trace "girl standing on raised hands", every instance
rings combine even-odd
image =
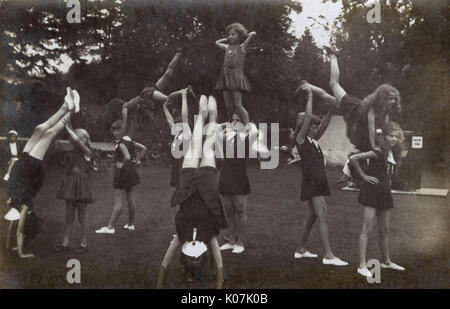
[[[364,206],[363,225],[359,239],[359,247],[360,263],[357,272],[363,276],[372,277],[371,272],[367,269],[366,256],[368,237],[373,228],[375,217],[377,221],[379,246],[381,252],[382,260],[381,267],[397,270],[405,270],[405,268],[396,264],[391,261],[388,248],[389,212],[394,206],[391,191],[391,177],[396,171],[401,158],[401,144],[403,140],[403,132],[398,124],[391,122],[384,125],[382,131],[382,135],[378,137],[379,148],[362,153],[355,154],[349,157],[351,162],[364,181],[361,188],[358,199],[359,203]],[[369,159],[369,165],[365,172],[361,167],[360,162]]]
[[[18,162],[12,168],[9,182],[9,192],[11,200],[11,205],[20,211],[20,217],[17,230],[17,248],[19,257],[24,258],[30,258],[35,256],[32,254],[26,254],[23,252],[25,237],[25,226],[28,213],[33,209],[33,200],[42,187],[45,175],[43,164],[44,157],[49,147],[59,133],[63,131],[64,127],[63,117],[68,117],[69,112],[78,112],[80,108],[80,98],[78,92],[67,87],[67,91],[63,104],[57,112],[46,121],[36,127],[32,135],[26,144]],[[8,241],[7,248],[11,247]],[[6,239],[10,240],[9,235]]]
[[[308,98],[305,115],[300,131],[296,138],[296,142],[297,148],[302,159],[302,171],[303,177],[302,181],[301,196],[301,201],[308,201],[309,213],[303,225],[299,244],[294,255],[295,258],[314,258],[318,255],[309,252],[305,249],[305,245],[315,221],[318,220],[320,237],[325,253],[322,263],[328,265],[344,266],[349,264],[336,257],[333,253],[329,241],[328,225],[326,220],[327,206],[325,196],[330,195],[329,187],[325,170],[325,163],[323,154],[318,141],[328,127],[332,114],[331,107],[326,117],[322,121],[312,114],[312,92],[309,86],[305,84],[301,88],[308,92]]]
[[[226,31],[229,37],[216,41],[216,45],[225,51],[225,55],[224,62],[215,89],[223,92],[224,99],[227,112],[227,117],[230,117],[235,109],[246,126],[249,122],[249,116],[247,110],[244,108],[242,100],[242,92],[246,91],[247,92],[251,91],[250,83],[244,73],[245,56],[248,50],[248,46],[252,39],[256,36],[256,32],[252,32],[248,33],[247,29],[240,23],[234,23],[227,26]]]
[[[81,234],[82,236],[80,245],[76,249],[75,253],[84,253],[87,249],[87,230],[85,222],[87,205],[93,202],[91,190],[89,182],[89,174],[93,166],[93,154],[90,145],[90,137],[87,131],[83,129],[77,129],[73,130],[69,116],[63,119],[66,130],[74,147],[74,149],[70,155],[70,160],[67,173],[61,185],[57,195],[58,199],[65,200],[66,204],[65,227],[63,240],[61,245],[57,246],[54,250],[56,252],[64,252],[69,250],[69,239],[72,232],[76,212],[78,214],[78,218],[81,228]]]

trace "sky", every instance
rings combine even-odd
[[[301,0],[303,10],[300,14],[292,13],[289,16],[293,22],[291,28],[292,33],[299,38],[302,36],[306,28],[309,27],[313,37],[319,47],[330,44],[330,34],[325,31],[320,25],[311,25],[315,22],[307,17],[311,17],[319,20],[320,15],[324,16],[326,21],[331,25],[338,16],[342,8],[342,0],[339,0],[336,4],[329,1],[322,3],[322,0]],[[61,57],[62,63],[56,67],[63,72],[67,72],[70,66],[73,62],[68,56],[62,55]]]
[[[334,20],[338,17],[342,8],[342,0],[335,3],[328,1],[322,4],[322,0],[300,0],[304,10],[299,14],[291,12],[290,17],[293,22],[292,25],[291,30],[294,35],[299,38],[301,37],[307,27],[309,27],[313,37],[319,47],[330,44],[330,34],[328,33],[319,25],[311,26],[315,22],[307,17],[311,17],[320,21],[319,16],[321,15],[325,17],[325,21],[332,25]]]

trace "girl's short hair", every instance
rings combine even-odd
[[[232,23],[226,27],[226,33],[228,34],[231,30],[235,30],[237,32],[239,39],[240,42],[242,43],[248,36],[248,31],[242,24],[238,23]]]
[[[120,129],[122,127],[123,121],[124,120],[117,120],[113,122],[111,126],[111,130],[116,129]]]
[[[382,84],[371,94],[366,97],[363,101],[363,107],[367,110],[370,106],[374,106],[374,108],[381,110],[386,110],[386,107],[384,105],[386,101],[388,96],[389,96],[393,93],[395,97],[395,102],[391,108],[386,111],[398,114],[402,113],[401,112],[401,100],[399,91],[394,87],[388,84]]]
[[[85,138],[86,140],[86,145],[89,149],[91,146],[91,141],[89,133],[84,129],[80,128],[76,129],[75,128],[74,133],[80,138]]]
[[[391,149],[393,153],[394,157],[399,166],[401,158],[402,144],[404,140],[404,133],[400,125],[394,122],[388,122],[382,127],[382,131],[381,135],[377,137],[378,145],[379,145],[385,159],[387,159],[389,153],[389,149],[390,149],[385,138],[385,137],[393,132],[398,132],[399,134],[399,142],[395,147]]]

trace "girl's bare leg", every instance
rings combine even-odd
[[[216,278],[216,285],[217,289],[221,289],[223,284],[223,262],[216,235],[211,239],[210,243],[212,254],[214,258],[216,265],[217,269]]]
[[[113,211],[109,222],[107,226],[107,228],[111,229],[114,228],[116,222],[120,215],[122,209],[123,199],[123,194],[122,190],[118,189],[114,189],[114,202]]]
[[[323,247],[325,252],[324,257],[327,259],[332,259],[335,257],[331,249],[329,238],[328,226],[327,221],[327,208],[325,198],[322,196],[313,196],[311,199],[314,210],[318,220],[319,226],[319,233]]]
[[[237,243],[239,246],[243,246],[246,234],[247,218],[246,209],[247,199],[247,195],[237,195],[235,196],[234,197],[234,205],[236,217],[237,227],[236,231],[237,239]]]
[[[233,96],[234,104],[237,114],[238,113],[241,118],[244,125],[247,125],[249,122],[249,115],[246,109],[244,108],[242,100],[242,92],[238,90],[234,90],[233,92]]]
[[[130,226],[133,225],[135,213],[135,201],[133,192],[133,188],[129,188],[131,189],[126,190],[126,195],[128,207],[129,222],[128,223]]]
[[[180,245],[180,241],[177,234],[175,236],[172,241],[171,241],[167,251],[164,257],[161,265],[157,284],[157,288],[160,289],[164,288],[165,284],[165,276],[166,270],[173,256]]]
[[[75,218],[75,206],[74,202],[72,202],[66,201],[66,205],[65,226],[65,230],[63,239],[62,246],[67,247],[69,246],[69,239],[73,229],[73,225]]]
[[[18,225],[16,237],[17,237],[17,241],[18,253],[19,257],[24,258],[30,258],[35,256],[32,254],[25,254],[23,253],[24,239],[25,237],[24,232],[26,219],[29,207],[25,205],[22,205],[21,207],[19,223]]]
[[[208,124],[206,128],[206,138],[203,147],[203,155],[201,160],[200,167],[207,166],[216,167],[215,160],[215,153],[214,148],[216,140],[217,124],[217,104],[215,99],[213,96],[209,96],[208,101],[207,109],[208,109],[209,120]]]
[[[69,110],[68,104],[65,101],[58,111],[45,122],[37,126],[36,127],[33,134],[27,142],[24,148],[23,152],[30,153],[34,148],[43,136],[46,131],[50,129],[58,123],[66,114]]]
[[[337,56],[333,54],[329,54],[330,60],[330,87],[334,96],[339,103],[341,102],[343,97],[345,96],[346,92],[342,87],[339,82],[339,69]]]
[[[155,84],[157,88],[164,92],[168,91],[168,87],[170,84],[170,80],[173,76],[176,69],[176,68],[181,61],[182,56],[181,52],[177,52],[169,64],[165,72],[164,73]]]
[[[206,96],[202,95],[200,99],[199,106],[199,114],[196,119],[192,136],[186,153],[183,160],[182,168],[197,168],[199,164],[199,159],[201,155],[202,147],[202,141],[203,129],[204,121],[208,114],[207,105],[208,105]]]
[[[228,226],[226,231],[226,235],[228,238],[228,243],[233,245],[236,244],[236,228],[237,226],[235,212],[234,207],[233,198],[231,195],[225,194],[227,195],[222,195],[222,202],[227,214],[229,214],[228,221]]]
[[[30,156],[40,160],[44,160],[43,159],[49,147],[56,137],[60,133],[64,130],[64,123],[61,118],[54,126],[47,130],[45,132],[34,146],[32,150],[28,152]],[[70,113],[68,113],[64,116],[66,119],[70,119]]]
[[[226,113],[226,121],[229,121],[231,118],[234,112],[235,108],[233,99],[233,95],[232,91],[228,90],[224,90],[223,93],[225,107]]]
[[[83,203],[79,203],[77,206],[78,218],[79,224],[80,222],[81,232],[81,241],[80,245],[83,247],[87,247],[87,233],[86,220],[86,216],[87,204]]]
[[[389,210],[383,210],[377,212],[378,230],[379,245],[382,259],[382,262],[386,264],[391,264],[391,262],[389,254],[388,235],[389,229]]]
[[[308,202],[309,210],[309,211],[308,215],[303,224],[300,238],[300,242],[296,250],[296,252],[300,253],[304,253],[306,251],[305,246],[306,243],[308,239],[313,226],[317,218],[315,211],[313,207],[312,202],[310,199]]]
[[[325,102],[330,104],[336,108],[339,108],[340,104],[339,105],[340,101],[339,101],[333,96],[327,93],[326,91],[319,87],[309,84],[308,84],[314,94],[318,96],[324,100]]]
[[[9,224],[8,230],[6,238],[6,250],[9,251],[11,247],[11,235],[14,224],[14,221],[11,221]]]
[[[366,259],[366,254],[368,241],[368,237],[370,233],[373,229],[373,223],[375,215],[375,208],[369,207],[364,207],[364,212],[363,225],[359,239],[359,245],[358,243],[360,261],[359,268],[363,269],[367,268]]]

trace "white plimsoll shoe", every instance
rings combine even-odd
[[[390,264],[381,263],[381,268],[393,269],[394,270],[404,271],[405,269],[405,268],[401,266],[391,262]]]
[[[3,178],[4,181],[8,181],[10,176],[9,174],[5,174],[5,176]]]
[[[127,224],[122,228],[132,231],[136,230],[135,229],[134,225],[130,225]]]
[[[294,258],[298,259],[299,258],[316,258],[319,256],[316,254],[311,253],[308,251],[306,251],[302,253],[299,252],[295,252],[294,257]]]
[[[372,278],[372,273],[366,268],[358,268],[357,270],[357,274],[358,273],[363,276],[365,277],[369,277]]]
[[[244,246],[236,246],[232,251],[232,253],[239,254],[245,251],[245,250]]]
[[[113,234],[115,233],[115,229],[114,228],[110,229],[107,227],[103,227],[100,229],[96,230],[96,233],[101,234]]]
[[[78,113],[80,110],[80,96],[78,92],[76,91],[78,90],[72,90],[73,97],[74,111],[76,113]]]
[[[19,211],[15,208],[12,207],[7,213],[4,217],[5,220],[11,221],[15,221],[20,219],[20,215]]]
[[[67,103],[69,110],[70,111],[74,110],[75,106],[74,107],[73,96],[72,89],[69,87],[67,87],[66,90],[66,96],[64,98],[65,103]]]
[[[344,266],[348,265],[348,262],[343,261],[337,257],[335,257],[331,259],[322,258],[324,259],[322,261],[324,265],[331,265],[340,266]]]
[[[226,243],[222,245],[222,247],[221,245],[219,249],[222,251],[227,250],[233,250],[238,246],[235,244]]]

